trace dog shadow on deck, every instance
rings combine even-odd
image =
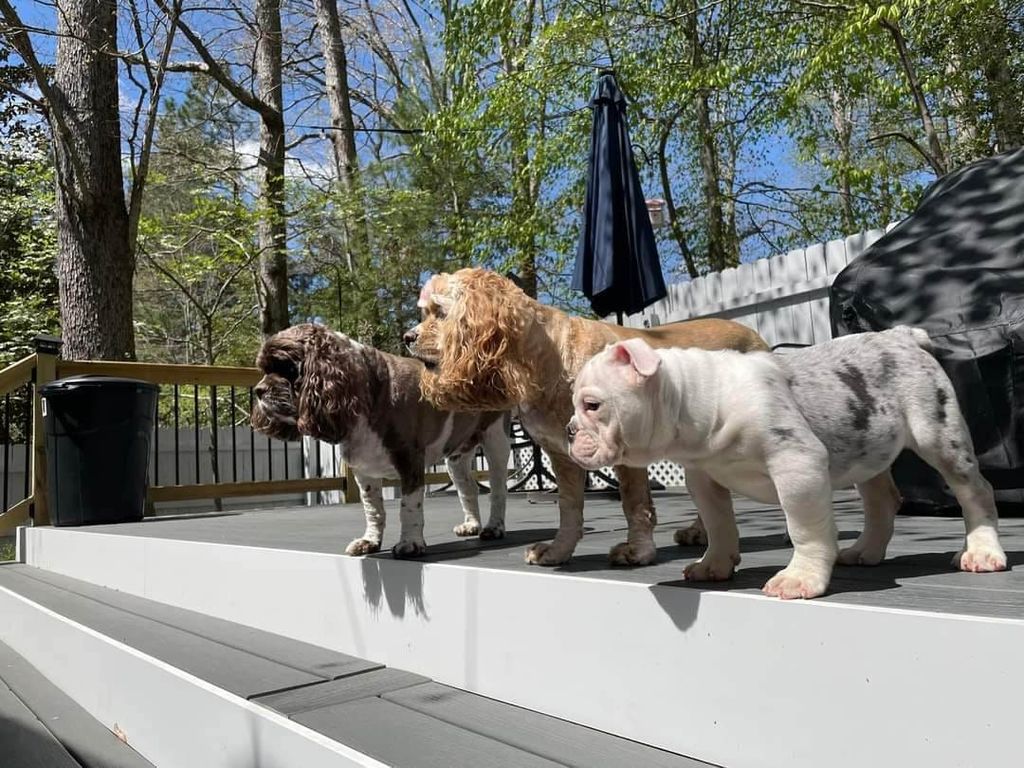
[[[424,557],[407,560],[396,560],[389,550],[361,557],[361,564],[364,599],[378,611],[384,604],[395,617],[402,617],[410,606],[417,616],[429,618],[423,595],[423,564],[443,563],[476,557],[491,551],[524,547],[533,542],[551,540],[557,529],[545,528],[516,531],[508,531],[503,539],[483,540],[475,537],[429,545]]]

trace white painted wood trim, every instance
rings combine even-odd
[[[299,766],[306,768],[384,767],[381,763],[263,707],[243,699],[45,608],[0,586],[0,638],[109,729],[124,733],[131,747],[160,768],[233,768],[260,765]]]
[[[756,595],[611,581],[543,570],[525,572],[475,568],[466,564],[421,563],[39,528],[27,532],[29,564],[423,674],[447,684],[731,768],[851,768],[877,764],[879,754],[891,765],[965,766],[1003,764],[1020,750],[1016,692],[1024,688],[1024,621],[860,607],[818,601],[786,603]]]

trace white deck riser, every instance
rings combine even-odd
[[[1014,663],[1024,645],[1024,621],[971,618],[935,613],[873,609],[811,601],[787,603],[752,595],[613,582],[544,571],[521,573],[446,564],[428,564],[47,529],[27,530],[24,555],[30,565],[270,631],[425,675],[445,683],[731,768],[853,766],[878,763],[938,766],[993,765],[1019,750],[1019,712],[1013,697],[1024,685],[1024,664]]]
[[[162,768],[236,768],[240,766],[302,766],[306,768],[384,768],[382,763],[337,743],[274,712],[222,690],[55,613],[0,586],[0,641],[9,645],[107,728],[125,734],[129,744],[146,759]]]

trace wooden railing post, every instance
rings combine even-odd
[[[354,503],[360,501],[360,496],[358,487],[358,483],[350,466],[347,462],[344,465],[345,485],[343,495],[343,499],[345,503]]]
[[[40,391],[42,387],[56,378],[57,362],[62,344],[61,339],[52,336],[40,335],[33,338],[36,354],[36,364],[34,384],[34,404],[32,428],[32,461],[31,472],[33,491],[32,517],[33,525],[48,525],[50,521],[47,492],[47,475],[44,421]]]

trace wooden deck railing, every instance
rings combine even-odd
[[[32,436],[24,448],[28,454],[26,482],[22,499],[8,508],[0,507],[0,536],[11,535],[17,526],[27,524],[42,525],[50,522],[46,483],[46,457],[40,388],[51,381],[78,375],[97,375],[130,378],[174,388],[174,428],[178,426],[178,388],[192,387],[195,400],[196,463],[195,482],[181,483],[176,453],[173,483],[160,482],[158,455],[155,463],[154,480],[148,487],[147,507],[153,503],[340,490],[346,502],[358,501],[358,488],[347,465],[334,476],[307,476],[257,480],[254,464],[249,480],[241,479],[235,465],[230,480],[223,479],[228,473],[214,470],[215,482],[200,482],[199,449],[198,387],[209,387],[211,407],[208,424],[216,458],[218,442],[217,387],[230,388],[232,406],[235,402],[235,389],[241,389],[251,398],[251,390],[261,377],[257,368],[97,361],[64,361],[59,358],[60,341],[51,337],[39,337],[36,353],[0,371],[0,395],[9,410],[10,394],[25,387],[27,398],[31,398],[30,421],[24,428]],[[5,505],[11,416],[7,413],[4,425],[8,442],[1,446],[4,475]],[[450,481],[447,472],[428,472],[426,478],[427,484],[442,484]],[[239,409],[235,410],[229,426],[234,430]],[[285,444],[285,473],[288,465],[288,452]],[[155,431],[155,440],[159,440],[159,423]],[[267,475],[273,474],[272,466],[268,464]],[[319,472],[319,457],[313,463]],[[158,443],[150,456],[158,454]],[[299,443],[300,464],[303,459]],[[486,474],[477,472],[478,479]]]

